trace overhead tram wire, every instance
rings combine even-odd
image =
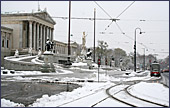
[[[102,18],[96,18],[96,20],[111,20],[112,22],[107,26],[108,27],[104,29],[106,30],[109,26],[110,28],[110,26],[113,22],[114,21],[121,32],[121,33],[127,37],[132,40],[135,40],[129,36],[128,36],[124,33],[120,27],[116,22],[118,20],[121,20],[119,19],[118,19],[117,18],[125,12],[135,1],[133,1],[127,8],[126,7],[124,11],[119,14],[116,18],[117,19],[111,17],[96,1],[93,1],[110,17],[110,19]],[[77,19],[90,20],[94,20],[94,18],[79,18],[73,17],[70,19]],[[168,20],[137,20],[140,21],[170,21]],[[67,17],[53,17],[51,18],[56,18],[69,19]],[[146,45],[144,46],[144,44],[138,43],[139,44],[143,46],[146,48]],[[148,48],[147,46],[148,49],[152,49],[150,48]]]
[[[112,23],[114,21],[117,26],[123,35],[127,37],[132,40],[135,40],[129,36],[125,34],[118,24],[117,25],[116,20],[112,20],[112,21],[107,27],[107,28],[105,28],[106,31],[108,27],[110,27],[110,26]],[[132,3],[133,5],[135,1],[133,1],[130,5],[121,12],[116,18],[117,18],[121,15],[131,6],[132,6]],[[113,18],[99,5],[95,0],[94,2],[108,15],[111,19]],[[142,44],[138,42],[138,44],[139,44],[145,47],[146,48],[154,50],[152,48],[148,48],[147,46],[142,43]],[[142,21],[146,21],[144,20],[139,20]]]
[[[111,19],[114,19],[110,16],[112,15],[110,15],[98,4],[95,0],[94,2],[107,14]],[[112,21],[107,27],[107,28],[105,28],[106,31],[108,27],[110,27],[110,26],[113,22],[114,21],[115,23],[117,19],[113,20]]]
[[[133,40],[135,40],[129,36],[125,35],[125,34],[118,24],[117,25],[116,20],[113,20],[112,21],[107,27],[111,27],[110,26],[112,23],[114,21],[117,26],[123,35],[124,35],[130,39]],[[121,12],[116,18],[117,18],[125,12],[135,1],[133,1],[130,5]],[[95,0],[94,2],[108,15],[111,19],[113,18],[99,5]],[[104,29],[106,30],[107,28]]]
[[[118,21],[116,20],[121,21],[148,21],[146,22],[150,21],[157,22],[155,21],[161,22],[165,22],[170,20],[153,20],[139,19],[125,19],[111,18],[96,18],[95,20],[103,20],[103,21],[107,20],[111,20],[113,22],[114,21]],[[71,19],[80,20],[93,20],[95,19],[93,18],[88,17],[90,18],[88,18],[84,17],[86,18],[80,17],[71,17]],[[60,17],[52,16],[52,18],[61,19],[65,20],[66,19],[70,19],[67,17]],[[109,27],[111,24],[110,22]]]
[[[133,4],[134,4],[135,1],[133,1],[130,5],[123,10],[116,18],[117,18],[121,15]]]
[[[132,3],[133,5],[135,1],[134,1],[129,5],[127,5],[129,6],[125,8],[116,18],[116,19],[121,15],[131,6],[132,6]],[[107,26],[107,28],[105,28],[106,31],[108,27],[110,27],[110,25],[111,25],[113,21]],[[115,20],[114,22],[116,22]]]
[[[95,0],[94,2],[107,14],[112,20],[112,17],[100,6]]]

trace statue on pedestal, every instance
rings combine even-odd
[[[87,34],[86,36],[84,31],[83,33],[82,42],[82,46],[81,57],[83,62],[86,58],[86,45],[85,47],[86,42],[86,38]]]
[[[47,38],[46,47],[46,51],[51,51],[49,50],[53,49],[54,43],[52,42],[48,39]]]
[[[41,51],[39,47],[38,56],[39,57],[41,57],[42,52]]]
[[[87,55],[87,59],[91,59],[92,53],[90,49],[88,49]]]
[[[86,39],[85,32],[83,32],[82,45],[83,49],[85,49]]]
[[[86,59],[87,64],[89,67],[89,69],[92,69],[92,52],[89,48],[88,51],[86,55],[87,56]]]
[[[41,72],[49,73],[50,72],[55,72],[55,66],[53,64],[53,59],[54,61],[52,50],[54,45],[53,41],[52,43],[49,39],[47,39],[46,46],[46,51],[43,53],[44,63],[41,68]],[[41,52],[39,49],[38,55],[42,54],[41,53]]]
[[[30,55],[31,57],[32,55],[32,48],[30,47],[28,51],[28,52]]]
[[[15,56],[17,59],[19,57],[19,53],[18,49],[16,49],[14,57]]]

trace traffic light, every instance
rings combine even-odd
[[[134,49],[136,49],[136,45],[134,45]]]
[[[105,60],[105,65],[107,65],[107,57]]]
[[[98,67],[100,67],[101,63],[101,61],[99,57],[98,59]]]

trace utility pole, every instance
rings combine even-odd
[[[70,25],[71,13],[71,1],[69,1],[69,24],[68,37],[68,61],[70,65],[70,51],[71,53],[70,48]]]
[[[94,55],[93,60],[95,63],[95,24],[96,12],[96,8],[94,8],[94,54],[93,57]]]
[[[143,65],[144,67],[143,66],[145,72],[145,48],[143,48],[144,50],[144,58]]]

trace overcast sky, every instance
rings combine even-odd
[[[157,58],[166,58],[169,54],[169,1],[135,1],[137,2],[129,1],[96,1],[105,11],[105,12],[93,1],[71,1],[71,17],[92,18],[94,17],[94,8],[96,8],[96,18],[104,18],[109,19],[111,15],[111,17],[121,19],[114,22],[108,27],[112,20],[96,20],[96,47],[98,40],[102,40],[108,43],[109,48],[121,48],[127,52],[134,52],[133,46],[134,44],[135,28],[139,27],[145,33],[139,34],[140,30],[137,30],[137,51],[140,55],[144,53],[144,47],[138,43],[144,44],[148,49],[145,53],[148,54],[158,54]],[[71,38],[72,41],[76,41],[78,44],[82,43],[82,39],[83,31],[85,31],[87,35],[87,39],[86,46],[89,47],[93,47],[94,27],[94,21],[90,20],[81,20],[71,19],[71,34],[74,34]],[[69,13],[69,1],[39,1],[40,9],[43,10],[46,8],[51,17],[68,17]],[[16,12],[18,11],[27,12],[38,11],[38,1],[1,1],[1,12]],[[68,19],[60,19],[54,18],[55,23],[56,22],[54,34],[54,39],[59,41],[66,42],[68,41]],[[132,3],[134,3],[125,11],[124,10]],[[105,34],[101,34],[102,31]],[[107,12],[108,14],[104,13]],[[139,21],[144,20],[146,21]],[[121,33],[124,32],[125,34]]]

